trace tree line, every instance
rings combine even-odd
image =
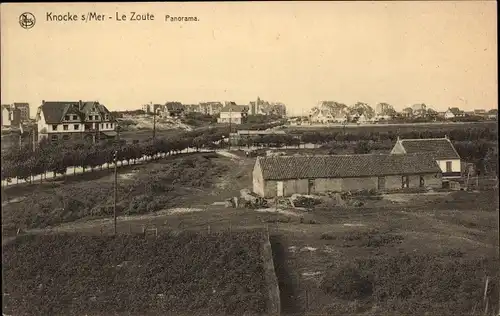
[[[82,142],[60,143],[51,143],[43,139],[33,151],[31,144],[26,144],[20,147],[16,146],[4,154],[1,169],[1,179],[8,181],[13,178],[31,181],[36,175],[42,175],[40,181],[44,181],[42,176],[51,171],[55,174],[65,175],[69,167],[81,167],[84,171],[88,169],[94,169],[107,163],[108,167],[114,160],[114,156],[116,151],[118,161],[124,161],[128,164],[135,162],[144,156],[149,157],[157,157],[160,153],[167,154],[176,154],[188,148],[200,149],[205,148],[215,149],[221,146],[222,132],[215,130],[185,132],[174,137],[150,139],[141,143],[136,139],[131,142],[114,140],[97,143]]]
[[[129,164],[144,156],[149,157],[155,157],[161,154],[176,154],[188,148],[201,149],[216,149],[225,146],[224,138],[228,137],[229,130],[225,128],[209,128],[192,131],[184,132],[172,137],[151,139],[143,142],[135,141],[130,142],[114,140],[95,144],[83,142],[54,144],[44,140],[33,151],[30,144],[14,147],[4,154],[1,170],[1,179],[9,181],[12,177],[31,182],[33,177],[51,172],[64,175],[69,167],[80,167],[84,170],[89,169],[112,163],[115,150],[119,161],[125,161]],[[485,128],[476,128],[460,129],[456,128],[445,131],[407,131],[396,133],[391,131],[383,132],[370,132],[346,133],[339,131],[308,132],[289,134],[272,134],[231,139],[232,145],[247,146],[268,147],[299,146],[304,143],[345,145],[351,143],[356,145],[355,153],[368,153],[373,149],[377,149],[381,143],[393,145],[398,137],[405,139],[410,138],[434,138],[448,136],[453,142],[461,157],[465,160],[481,166],[487,161],[491,160],[489,169],[496,171],[496,159],[498,155],[496,131]],[[236,133],[236,127],[231,131]]]

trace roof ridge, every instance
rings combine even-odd
[[[433,140],[449,140],[448,138],[444,137],[440,138],[424,138],[416,139],[418,138],[408,139],[400,139],[400,141],[416,141]]]

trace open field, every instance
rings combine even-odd
[[[161,207],[128,213],[120,212],[117,229],[120,234],[141,233],[144,226],[158,229],[158,235],[188,231],[209,233],[247,231],[251,229],[270,230],[276,274],[280,285],[282,315],[334,314],[339,315],[402,315],[445,315],[482,314],[486,308],[483,294],[486,278],[490,277],[487,296],[489,312],[498,309],[498,191],[486,188],[478,192],[431,192],[423,194],[405,193],[355,197],[364,203],[357,208],[350,203],[342,204],[325,202],[309,212],[297,210],[226,208],[221,204],[225,199],[237,195],[241,188],[251,188],[251,171],[255,160],[240,154],[240,159],[207,157],[187,165],[181,157],[141,166],[132,179],[129,171],[120,174],[121,184],[119,199],[131,206],[145,180],[155,172],[157,179],[149,182],[161,186],[178,181],[172,191],[154,193],[161,201]],[[2,225],[9,224],[14,228],[24,223],[32,223],[32,233],[52,233],[79,232],[86,235],[106,235],[113,232],[113,223],[109,215],[85,216],[63,220],[52,212],[50,225],[33,225],[33,211],[19,203],[7,213],[2,207]],[[92,203],[103,203],[109,196],[111,175],[78,182],[75,188],[70,184],[65,188],[78,200],[80,195],[90,197],[98,191],[104,192],[97,201],[92,197]],[[62,189],[40,187],[37,192],[21,192],[15,197],[33,201],[42,201],[40,194],[50,196]],[[176,166],[185,171],[172,175],[168,166],[178,161]],[[203,170],[205,177],[198,187],[190,181],[202,178],[197,174]],[[173,180],[187,172],[193,173],[184,180]],[[135,182],[139,184],[131,187],[123,184]],[[217,172],[208,172],[214,168],[222,168]]]
[[[10,315],[168,315],[265,315],[272,307],[270,291],[274,280],[266,278],[266,265],[272,266],[272,257],[265,255],[266,236],[261,232],[248,232],[237,234],[199,234],[185,233],[177,235],[164,234],[158,237],[146,238],[140,235],[112,236],[52,235],[45,236],[35,235],[20,238],[4,247],[2,261],[4,281],[3,292],[8,294],[4,303],[3,312]],[[273,286],[277,288],[275,277]]]

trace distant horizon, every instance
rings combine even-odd
[[[497,24],[496,1],[454,1],[362,2],[254,2],[156,3],[5,3],[1,5],[1,103],[27,102],[34,113],[43,100],[96,100],[107,106],[111,111],[134,110],[149,102],[164,104],[170,100],[190,104],[209,101],[231,101],[244,105],[259,97],[267,102],[284,102],[290,115],[304,115],[321,100],[337,101],[349,106],[362,101],[375,108],[377,103],[386,102],[399,111],[414,104],[424,103],[435,111],[445,111],[453,106],[465,111],[477,109],[493,109],[498,107],[497,49]],[[50,12],[55,14],[97,12],[110,16],[107,20],[99,22],[49,22],[45,16]],[[120,22],[111,19],[115,12],[154,12],[156,21]],[[27,31],[19,25],[19,15],[27,11],[36,16],[36,25]],[[197,22],[167,22],[162,19],[165,14],[180,16],[197,16]]]
[[[80,99],[76,100],[51,100],[44,100],[40,101],[39,105],[33,107],[32,103],[20,101],[8,102],[2,103],[2,105],[6,104],[8,105],[16,103],[28,103],[30,106],[30,118],[35,116],[37,108],[42,105],[42,101],[54,102],[58,101],[63,102],[78,102]],[[84,102],[96,101],[105,106],[110,111],[122,112],[129,111],[133,111],[142,110],[142,106],[147,104],[151,104],[150,102],[145,102],[140,106],[136,108],[130,109],[114,109],[106,104],[98,100],[86,99],[81,99]],[[230,100],[221,101],[215,100],[211,100],[201,101],[193,103],[187,103],[177,100],[172,101],[158,102],[152,102],[152,104],[160,104],[164,104],[168,102],[179,102],[183,105],[199,104],[206,102],[220,102],[222,103],[226,101],[231,102]],[[494,109],[498,109],[497,107],[489,108],[481,108],[479,107],[467,110],[457,107],[461,110],[467,112],[471,112],[477,110],[484,110],[489,111]],[[426,104],[427,109],[432,109],[438,112],[444,112],[448,110],[448,108],[444,109],[436,109],[431,106]],[[425,104],[425,102],[420,103],[414,103],[403,108],[399,109],[395,107],[394,108],[396,112],[401,112],[405,108],[410,107],[415,104]],[[301,116],[303,113],[289,113],[288,108],[287,109],[287,116]],[[352,106],[354,104],[346,104],[342,102],[333,100],[320,100],[323,101],[334,101],[348,106]],[[310,111],[315,105],[308,109],[304,109],[304,115]],[[239,105],[249,105],[250,101],[247,103],[239,103],[232,101]],[[262,101],[266,101],[270,103],[280,101],[272,101],[266,100],[261,98]],[[374,109],[378,103],[374,105],[367,104]]]

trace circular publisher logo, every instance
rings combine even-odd
[[[19,23],[22,28],[26,29],[30,29],[34,26],[36,21],[35,17],[32,13],[28,12],[24,12],[26,13],[22,13],[19,18]]]

